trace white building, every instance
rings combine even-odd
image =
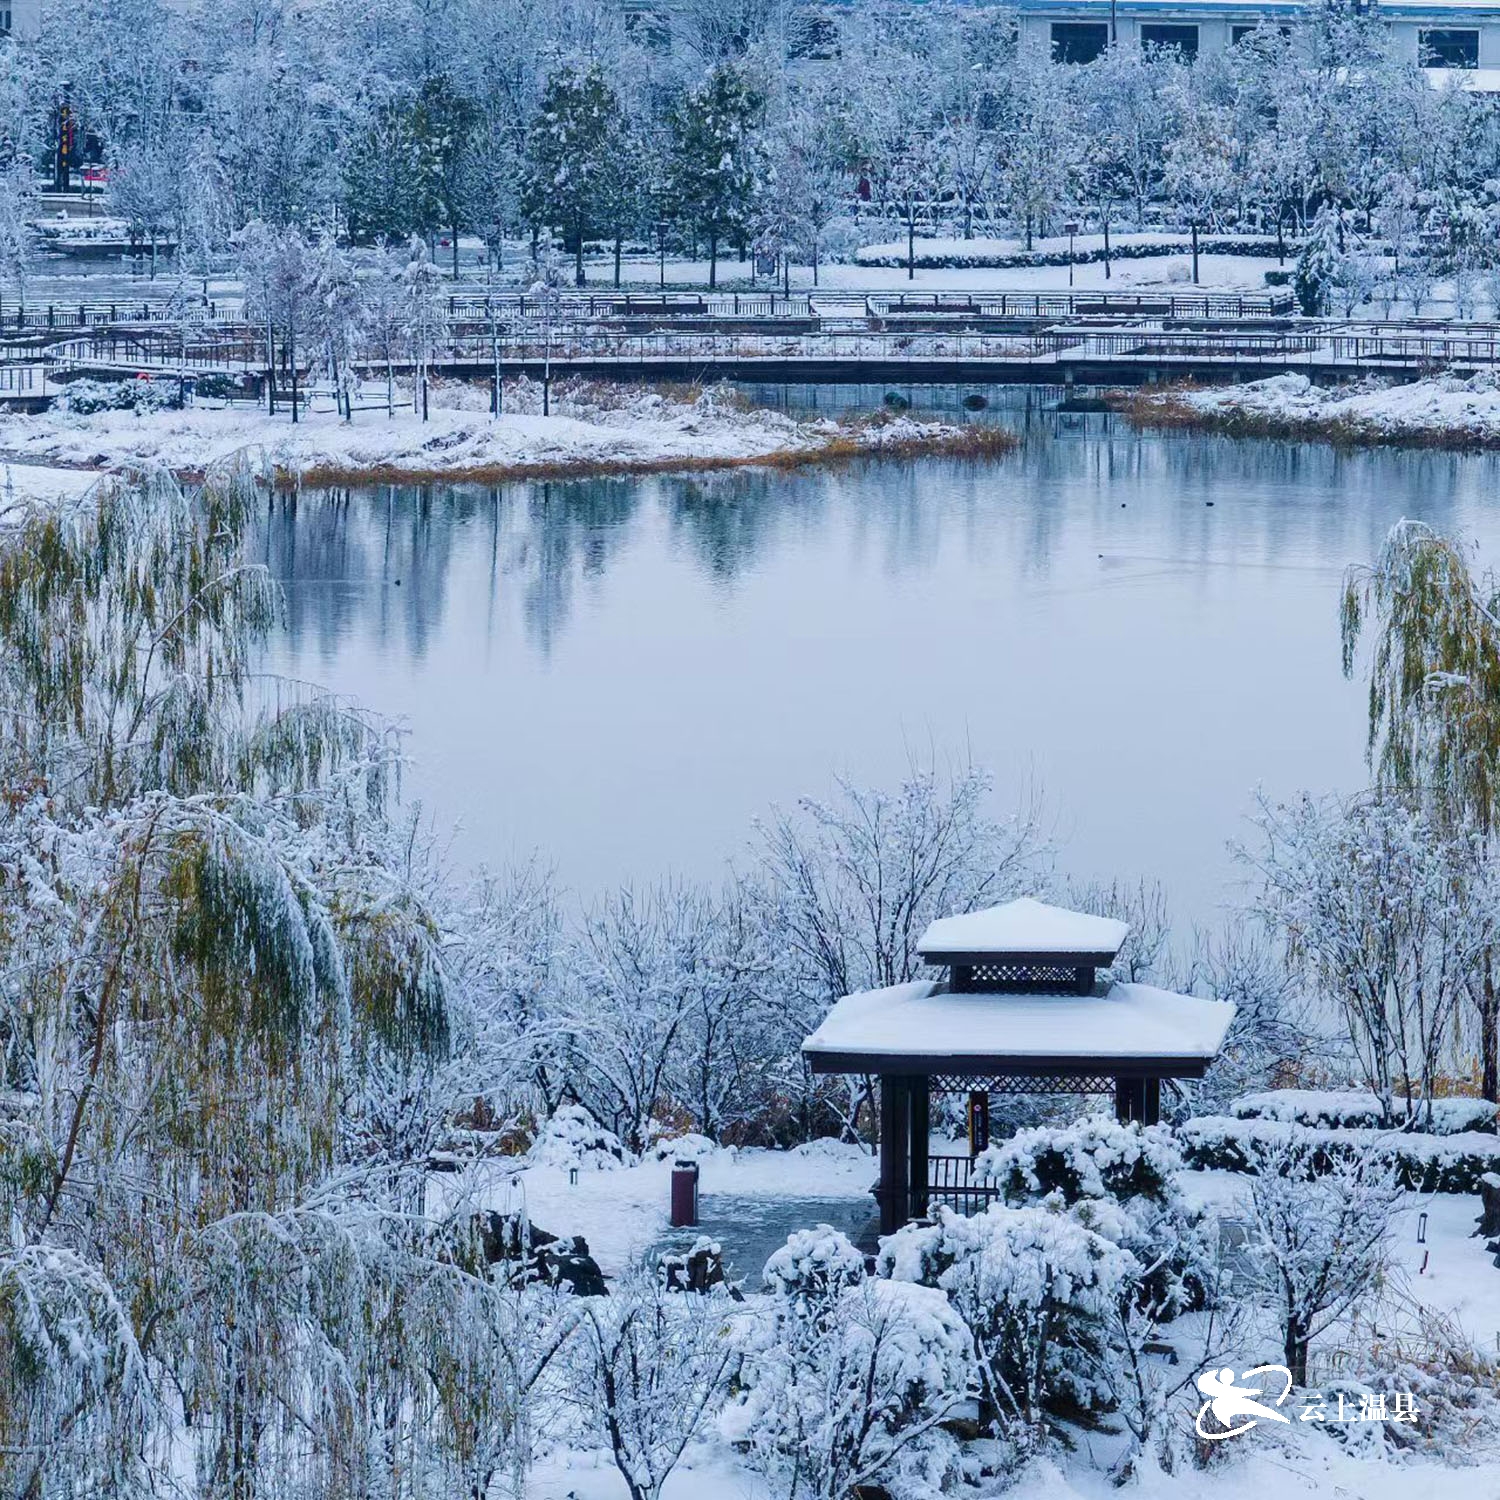
[[[1222,50],[1235,44],[1259,25],[1295,26],[1301,7],[1293,0],[1116,0],[1013,0],[1024,36],[1051,48],[1053,55],[1065,61],[1088,62],[1112,43],[1173,46],[1190,56]],[[1371,9],[1388,25],[1402,51],[1422,66],[1435,69],[1500,69],[1500,0],[1373,0]]]
[[[41,0],[0,0],[0,35],[11,35],[23,40],[32,40],[40,33]]]

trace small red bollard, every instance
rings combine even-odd
[[[677,1160],[674,1164],[671,1179],[670,1223],[672,1228],[695,1227],[698,1223],[698,1190],[699,1168],[697,1161]]]

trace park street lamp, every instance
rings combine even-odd
[[[657,219],[655,227],[658,240],[659,264],[659,288],[664,291],[665,285],[665,252],[668,221],[664,219]]]
[[[1068,266],[1069,273],[1068,282],[1070,289],[1074,284],[1074,247],[1075,237],[1081,227],[1078,220],[1068,220],[1062,226],[1069,239]]]

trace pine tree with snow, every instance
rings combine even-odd
[[[1332,294],[1341,274],[1345,256],[1341,243],[1341,217],[1337,209],[1326,203],[1318,212],[1297,262],[1292,283],[1303,315],[1314,317],[1327,313]]]
[[[625,146],[620,134],[624,120],[621,104],[599,65],[583,70],[566,68],[550,75],[526,140],[526,173],[522,209],[533,222],[563,228],[565,244],[573,247],[575,284],[586,282],[583,261],[585,242],[590,233],[613,222],[609,201],[613,166]]]
[[[757,173],[758,133],[766,105],[761,93],[738,68],[723,63],[713,68],[701,85],[682,96],[670,110],[670,195],[677,219],[707,240],[709,255],[709,287],[716,287],[719,247],[726,238],[747,231]]]

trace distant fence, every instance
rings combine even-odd
[[[0,330],[61,330],[121,324],[171,323],[215,321],[223,315],[220,305],[212,301],[193,304],[186,311],[166,301],[119,300],[110,303],[38,304],[0,301]]]
[[[940,292],[866,296],[865,305],[872,314],[882,316],[925,313],[931,315],[974,315],[997,318],[1062,319],[1099,315],[1195,320],[1262,318],[1288,315],[1296,310],[1291,292],[1271,291],[1260,293],[1119,293],[1107,291],[1047,292]]]

